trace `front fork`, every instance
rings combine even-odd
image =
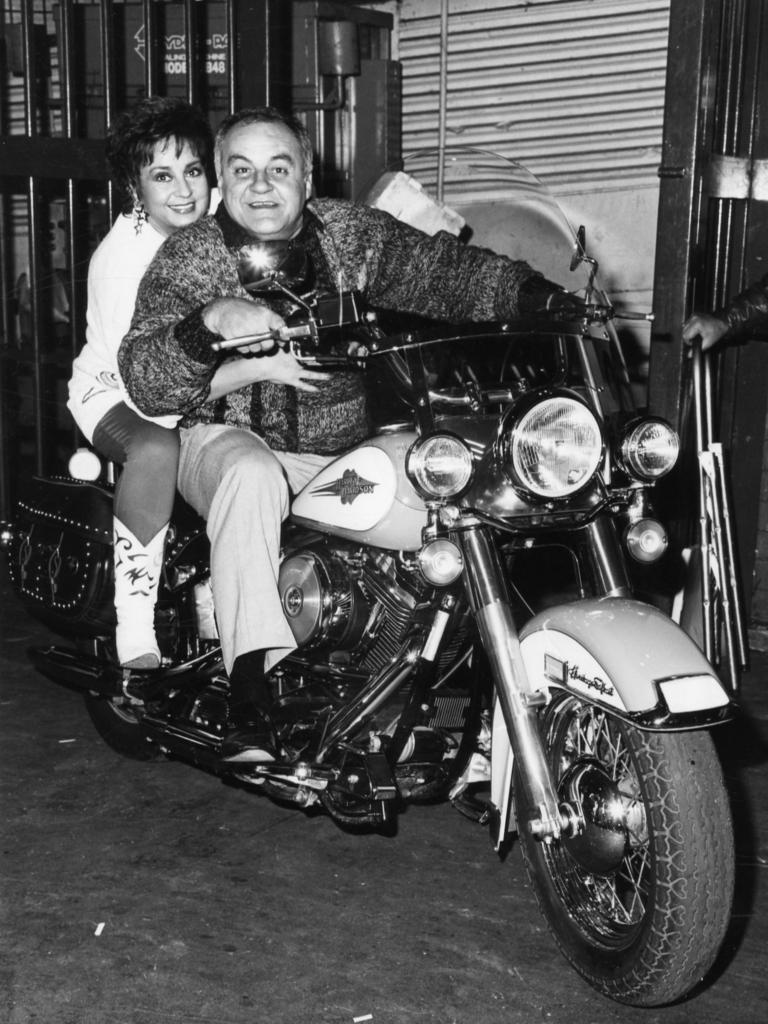
[[[582,548],[593,575],[595,593],[603,596],[616,597],[631,597],[632,590],[614,521],[608,516],[602,515],[593,520],[584,528],[582,536]]]
[[[498,698],[518,768],[518,773],[526,800],[517,802],[518,808],[527,807],[532,813],[527,826],[538,839],[549,841],[573,833],[576,827],[573,811],[559,802],[538,728],[536,710],[541,705],[540,695],[532,689],[523,660],[502,565],[486,529],[481,527],[456,534],[464,555],[465,581],[468,597],[490,665]]]

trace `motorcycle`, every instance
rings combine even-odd
[[[540,182],[514,164],[511,237],[537,238],[563,276],[568,267],[576,282],[563,306],[508,323],[445,325],[366,309],[354,293],[326,295],[299,287],[305,270],[300,250],[253,248],[240,264],[244,287],[282,301],[287,326],[280,339],[306,365],[363,367],[394,398],[375,434],[328,465],[295,497],[284,532],[278,591],[298,647],[268,675],[279,754],[270,764],[227,763],[219,755],[228,715],[228,686],[218,643],[204,524],[181,502],[169,534],[156,620],[164,664],[157,671],[121,671],[112,649],[111,485],[73,465],[73,477],[35,479],[3,536],[15,590],[31,611],[71,641],[29,652],[43,675],[81,691],[94,726],[109,746],[129,758],[177,758],[307,812],[324,811],[344,829],[391,829],[406,805],[444,799],[489,828],[497,852],[517,839],[543,915],[564,957],[598,992],[636,1007],[662,1005],[689,994],[715,961],[729,920],[734,876],[733,833],[728,801],[709,728],[731,717],[732,700],[695,642],[659,607],[635,595],[667,548],[666,531],[652,510],[653,487],[675,466],[679,441],[668,423],[636,413],[611,305],[596,283],[596,265]]]

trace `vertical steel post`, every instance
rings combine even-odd
[[[104,103],[104,135],[106,136],[111,126],[114,111],[115,75],[114,45],[112,31],[114,23],[113,0],[102,0],[100,24],[100,46]],[[111,224],[114,217],[114,193],[112,182],[108,180],[107,193],[108,219]]]
[[[7,401],[11,392],[8,354],[15,341],[14,333],[15,323],[12,308],[9,261],[10,253],[9,232],[10,220],[6,196],[2,194],[0,198],[0,473],[0,518],[9,519],[12,501],[10,465],[10,450],[8,432],[10,418]],[[0,96],[0,135],[6,133],[6,110]],[[4,51],[0,48],[0,75],[5,76],[7,72]],[[0,27],[5,25],[5,15],[0,13]]]
[[[720,3],[701,4],[700,0],[671,0],[662,161],[659,168],[660,186],[653,303],[655,319],[651,337],[648,402],[650,410],[679,426],[682,384],[683,352],[680,330],[688,309],[692,258],[701,201],[701,189],[698,166],[703,128],[702,111],[706,109],[711,75],[709,50],[712,44],[712,22]]]
[[[60,58],[59,62],[62,126],[63,135],[69,139],[74,138],[74,92],[72,78],[72,48],[73,44],[72,21],[72,0],[62,0],[60,7],[59,27],[60,35]],[[66,185],[67,256],[69,292],[69,310],[71,330],[71,346],[73,358],[79,348],[78,331],[80,318],[79,303],[79,289],[76,276],[77,250],[75,239],[76,191],[74,179],[68,177]]]
[[[746,16],[744,0],[731,0],[722,13],[720,37],[722,49],[719,63],[717,103],[715,109],[715,126],[712,143],[712,151],[717,155],[734,156],[739,152],[745,106],[744,81],[747,43],[746,32]],[[729,297],[734,267],[743,267],[743,240],[747,204],[730,196],[710,199],[712,210],[712,233],[707,246],[712,262],[709,309],[722,307]]]
[[[763,573],[755,573],[756,557],[765,520],[761,505],[765,484],[765,419],[768,406],[768,378],[765,373],[765,340],[756,341],[726,347],[716,355],[718,432],[729,459],[728,465],[732,492],[739,496],[734,505],[734,535],[737,539],[745,611],[748,616],[753,600],[758,609],[765,607]],[[730,119],[722,136],[729,154],[745,167],[750,178],[757,161],[764,162],[768,156],[768,137],[763,127],[768,109],[768,11],[764,0],[731,0],[735,13],[724,25],[723,33],[733,34],[723,61],[735,88],[728,96]],[[742,290],[746,285],[764,275],[768,215],[765,197],[751,195],[709,200],[714,209],[725,207],[730,214],[730,222],[708,240],[706,253],[713,266],[708,285],[706,309],[715,309]]]
[[[186,82],[186,98],[189,103],[197,104],[199,99],[199,72],[196,66],[195,56],[200,53],[202,48],[197,45],[196,25],[194,15],[196,0],[184,0],[184,28],[185,50]]]
[[[155,67],[155,54],[158,40],[152,13],[154,5],[153,0],[142,0],[142,8],[144,23],[145,51],[145,88],[147,97],[155,94],[157,89],[157,77]]]
[[[39,299],[40,277],[40,247],[41,229],[39,213],[39,196],[37,178],[31,173],[27,180],[27,195],[29,234],[29,270],[30,324],[32,348],[32,390],[35,442],[35,472],[42,475],[45,471],[46,432],[43,411],[45,385],[44,378],[43,353],[40,336],[42,321]],[[22,44],[25,73],[24,81],[25,131],[28,138],[35,138],[38,134],[38,112],[36,98],[36,60],[34,34],[34,16],[31,4],[23,4],[22,9]]]
[[[294,5],[283,0],[250,0],[233,4],[232,27],[230,42],[230,66],[233,108],[267,105],[290,107],[291,63],[291,28]]]
[[[239,97],[237,85],[237,58],[236,35],[237,27],[234,9],[234,0],[226,0],[225,14],[227,37],[227,103],[229,113],[234,112],[239,104]]]
[[[75,180],[71,177],[66,180],[66,244],[68,275],[69,318],[70,328],[70,351],[73,359],[80,349],[83,339],[84,312],[81,308],[81,290],[77,274],[78,253],[76,220],[77,210],[77,189]],[[69,140],[75,137],[75,121],[73,71],[73,20],[72,0],[61,0],[59,11],[60,51],[59,65],[62,127],[63,136]],[[74,447],[77,442],[78,432],[74,422],[69,423]]]

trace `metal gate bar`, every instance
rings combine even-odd
[[[73,0],[0,0],[0,33],[13,42],[16,75],[0,64],[0,161],[0,299],[0,518],[8,518],[16,498],[17,477],[30,471],[49,474],[78,434],[53,390],[66,384],[68,363],[85,341],[86,269],[94,241],[85,237],[84,214],[88,201],[98,199],[106,213],[106,225],[112,224],[117,199],[107,178],[103,141],[126,89],[126,57],[117,51],[116,24],[131,9],[140,11],[144,28],[143,91],[155,95],[166,79],[162,26],[172,14],[184,35],[182,89],[188,100],[205,108],[211,89],[205,78],[206,30],[212,8],[217,8],[226,27],[226,81],[218,90],[227,109],[273,101],[272,82],[276,69],[269,52],[278,32],[283,33],[288,18],[282,0],[253,0],[247,4],[221,0],[208,4],[187,0],[171,3],[149,0],[119,4],[109,0],[78,3]],[[51,290],[52,260],[48,244],[48,209],[61,207],[64,236],[61,276],[68,303],[67,345],[64,353],[55,338]],[[95,17],[100,60],[92,85],[103,108],[100,118],[91,95],[82,103],[77,90],[78,74],[82,79],[86,51],[82,18]],[[237,58],[240,35],[248,39],[248,68],[241,73]],[[29,304],[21,310],[17,286],[23,272],[27,273]],[[10,117],[10,91],[14,91],[14,112],[23,105],[23,120]],[[38,71],[42,61],[52,66],[53,74],[45,78]],[[24,246],[24,225],[29,242]],[[48,44],[55,25],[53,45]]]
[[[32,471],[41,474],[62,471],[78,436],[62,398],[72,359],[85,341],[87,265],[93,250],[114,219],[118,199],[108,181],[103,140],[117,111],[135,99],[165,91],[184,96],[207,112],[213,121],[237,108],[271,104],[299,109],[297,94],[321,92],[321,73],[306,53],[317,50],[316,25],[324,19],[354,19],[365,29],[367,71],[355,80],[359,118],[380,117],[386,130],[372,133],[348,174],[351,182],[384,169],[399,150],[399,75],[388,55],[392,15],[328,0],[135,0],[0,0],[0,117],[0,519],[10,518],[20,481]],[[48,240],[50,213],[55,211],[58,244],[54,254]],[[166,39],[178,33],[185,37],[173,60]],[[207,34],[218,37],[217,56],[208,58]],[[130,45],[124,45],[120,26],[130,22]],[[347,180],[333,167],[332,182]],[[54,315],[54,287],[58,304]]]

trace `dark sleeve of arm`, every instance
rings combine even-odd
[[[739,295],[723,310],[717,314],[728,324],[730,334],[737,334],[752,325],[763,325],[768,324],[768,274],[760,280],[749,287]]]
[[[218,337],[205,327],[202,316],[205,306],[213,297],[210,274],[194,273],[195,262],[178,258],[177,249],[166,242],[148,269],[139,287],[132,324],[119,349],[118,362],[121,376],[129,395],[138,408],[147,415],[183,414],[205,402],[209,393],[211,379],[220,360],[210,346]]]
[[[377,210],[369,225],[373,243],[366,247],[366,258],[371,261],[367,297],[373,305],[419,314],[438,319],[488,321],[516,316],[544,306],[548,295],[562,288],[547,280],[525,261],[513,260],[479,247],[464,245],[446,231],[429,236]]]

